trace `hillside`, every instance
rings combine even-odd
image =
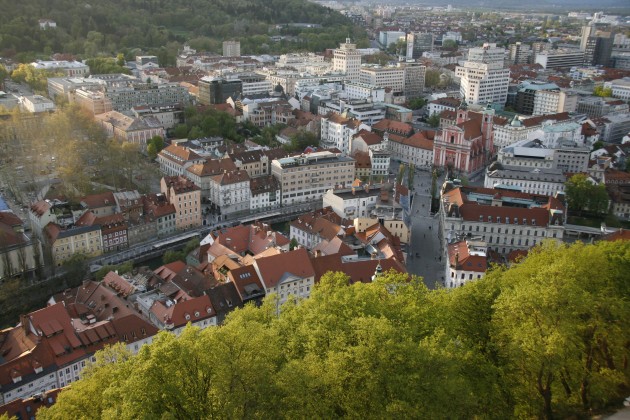
[[[294,49],[320,47],[320,43],[330,48],[350,34],[362,38],[362,30],[355,33],[350,22],[339,13],[303,0],[108,0],[96,2],[73,0],[0,0],[0,55],[10,56],[19,53],[67,53],[78,54],[85,58],[101,53],[112,54],[137,48],[145,52],[167,49],[173,60],[178,44],[192,40],[193,47],[207,47],[218,50],[220,41],[227,39],[243,39],[242,53],[274,52],[282,50],[283,46],[270,43],[268,35],[274,34],[298,36],[297,42],[291,42]],[[283,23],[315,23],[323,26],[321,30],[290,28],[276,30],[270,25]],[[41,19],[51,19],[57,24],[55,29],[40,30],[38,22]]]
[[[483,279],[453,290],[428,291],[418,278],[408,282],[406,276],[388,272],[372,283],[348,285],[344,273],[326,274],[308,299],[296,305],[284,306],[279,316],[272,296],[261,308],[250,306],[232,313],[224,326],[204,329],[187,328],[179,338],[162,332],[150,346],[143,347],[138,355],[131,358],[121,347],[98,354],[96,364],[87,368],[85,377],[60,394],[55,406],[38,414],[39,419],[94,418],[280,418],[485,418],[586,418],[619,404],[629,391],[630,329],[626,328],[630,310],[630,242],[560,245],[549,242],[533,251],[525,261],[509,269],[495,269]]]

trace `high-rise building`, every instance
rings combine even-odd
[[[407,63],[398,63],[398,66],[404,68],[404,87],[403,92],[406,98],[408,99],[417,97],[421,95],[425,86],[426,66],[413,62]]]
[[[596,35],[588,38],[586,44],[586,48],[584,51],[584,64],[589,65],[597,65],[608,66],[611,58],[614,38],[612,37],[610,32],[602,32],[598,31]]]
[[[229,80],[218,78],[205,77],[199,80],[198,85],[199,90],[198,99],[200,103],[205,105],[225,103],[227,99],[241,94],[243,90],[243,82],[239,79],[233,79]]]
[[[460,95],[470,104],[483,104],[492,103],[505,104],[507,97],[510,70],[503,67],[504,63],[505,50],[492,43],[486,43],[481,48],[470,48],[468,58],[463,65],[456,68],[456,75],[461,78],[460,87]]]
[[[531,62],[533,51],[531,46],[527,44],[523,44],[520,42],[516,42],[515,44],[511,44],[509,48],[509,64],[527,64]]]
[[[333,55],[333,71],[341,72],[346,74],[346,79],[355,82],[359,82],[360,78],[361,58],[361,54],[356,48],[356,44],[351,43],[350,38],[347,38],[345,43],[340,44],[340,48],[334,50]]]
[[[433,51],[434,37],[433,33],[416,33],[412,32],[407,35],[407,44],[406,59],[416,59],[422,57],[423,52],[429,51]]]
[[[222,45],[223,49],[223,56],[226,57],[240,57],[241,54],[240,49],[240,41],[224,41]]]

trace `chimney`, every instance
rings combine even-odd
[[[322,254],[321,250],[316,250],[315,253],[315,257],[321,257],[322,255]]]

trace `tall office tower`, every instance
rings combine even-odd
[[[581,40],[580,45],[580,50],[585,52],[588,39],[590,37],[594,34],[595,30],[595,29],[594,25],[590,24],[582,26]]]
[[[532,62],[533,51],[531,46],[527,44],[522,44],[521,42],[517,42],[509,46],[509,64],[527,64]]]
[[[460,79],[460,95],[470,104],[483,104],[492,103],[503,104],[506,102],[509,82],[509,69],[503,68],[504,62],[505,50],[492,43],[486,43],[481,48],[470,48],[468,58],[463,65],[456,68],[456,74]]]
[[[412,32],[407,35],[407,44],[406,59],[416,59],[422,56],[423,52],[428,51],[433,51],[434,37],[433,33],[416,33]]]
[[[334,50],[333,55],[333,71],[345,73],[348,81],[358,82],[360,78],[361,58],[360,52],[356,48],[356,44],[351,43],[350,38],[346,38],[346,42],[341,44],[340,43],[340,48]]]
[[[589,65],[597,65],[608,66],[612,53],[613,44],[614,38],[610,32],[597,31],[594,35],[587,38],[586,45],[584,52],[584,64]]]
[[[240,41],[224,41],[223,44],[223,56],[226,57],[240,57],[241,54],[240,49]]]

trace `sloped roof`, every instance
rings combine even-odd
[[[315,274],[306,249],[300,248],[292,251],[282,253],[272,256],[257,259],[254,263],[259,272],[263,283],[267,289],[273,288],[281,282],[288,275],[303,278],[313,277]]]
[[[403,264],[395,259],[390,258],[378,260],[377,259],[371,260],[366,259],[343,262],[341,254],[333,254],[314,258],[311,260],[315,273],[315,281],[319,282],[322,276],[328,272],[342,272],[350,277],[350,285],[358,282],[365,283],[371,283],[373,274],[375,274],[377,265],[380,264],[383,271],[385,272],[392,269],[403,274],[407,272]]]

